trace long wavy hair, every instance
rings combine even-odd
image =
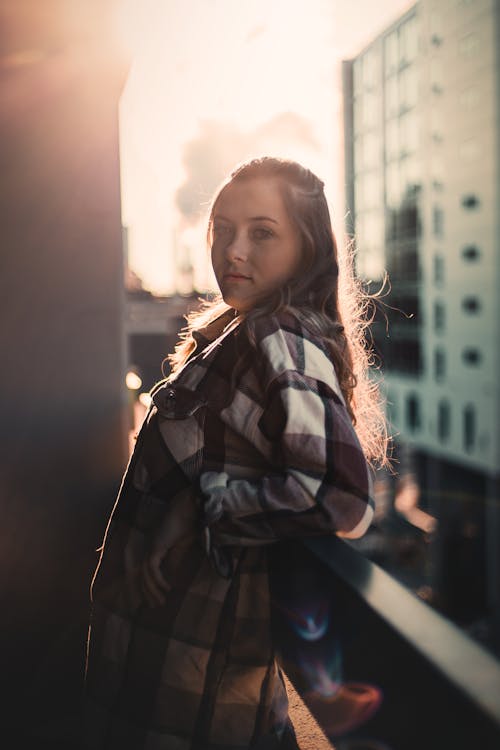
[[[297,162],[267,156],[250,160],[238,166],[222,184],[216,193],[210,209],[207,236],[208,245],[212,244],[214,211],[221,194],[229,184],[262,177],[277,180],[287,212],[302,237],[302,263],[298,273],[263,302],[245,314],[242,324],[246,329],[251,342],[255,345],[254,322],[260,316],[286,309],[295,315],[301,324],[323,341],[332,359],[349,414],[367,459],[374,465],[389,466],[387,425],[379,386],[374,375],[374,357],[368,335],[372,297],[365,292],[353,269],[353,253],[350,247],[340,255],[333,231],[322,180]],[[168,359],[173,371],[182,366],[197,345],[192,332],[206,326],[230,308],[218,295],[200,310],[190,314],[175,351]]]

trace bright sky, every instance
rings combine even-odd
[[[129,263],[150,290],[160,293],[172,293],[180,283],[174,268],[180,263],[191,262],[195,270],[195,284],[201,290],[211,284],[204,239],[205,210],[217,184],[237,162],[257,154],[287,156],[303,162],[325,180],[336,232],[343,233],[343,175],[340,60],[354,56],[374,36],[415,3],[404,0],[383,0],[382,4],[367,0],[216,0],[122,0],[119,27],[135,57],[120,106],[123,222],[129,229]],[[180,208],[176,192],[184,184]]]

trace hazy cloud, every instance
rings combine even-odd
[[[264,25],[258,25],[249,31],[245,38],[245,42],[249,43],[253,41],[257,38],[261,36],[265,33],[267,27]]]
[[[309,120],[295,113],[285,112],[277,115],[251,132],[243,132],[233,125],[216,121],[208,120],[200,121],[200,134],[184,146],[183,163],[186,173],[186,179],[176,192],[176,204],[182,216],[190,223],[196,223],[204,213],[217,187],[237,163],[256,155],[285,153],[287,145],[299,144],[315,150],[320,147],[314,135],[312,124]]]

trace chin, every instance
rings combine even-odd
[[[222,294],[222,298],[225,303],[232,308],[239,312],[241,308],[241,303],[239,303],[237,299],[236,299],[230,295],[226,295]]]
[[[236,295],[230,293],[226,293],[221,291],[222,297],[225,303],[239,312],[244,310],[245,306],[245,301],[240,298]]]

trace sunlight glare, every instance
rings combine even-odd
[[[127,388],[130,390],[134,390],[136,391],[140,389],[142,385],[142,379],[133,371],[127,372],[125,380]]]

